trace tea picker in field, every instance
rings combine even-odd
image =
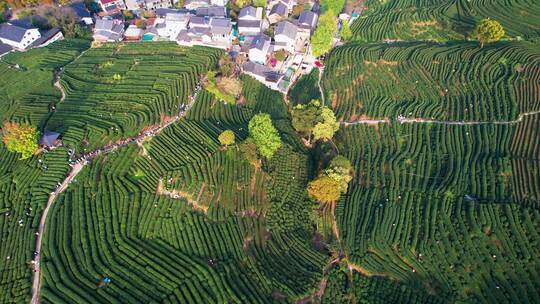
[[[105,277],[98,283],[97,288],[99,288],[109,285],[111,283],[111,279],[109,277]]]

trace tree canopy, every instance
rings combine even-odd
[[[339,183],[335,180],[325,175],[321,175],[316,179],[310,182],[307,189],[308,193],[312,198],[321,203],[331,203],[336,202],[339,198],[341,193],[339,187]]]
[[[321,115],[322,121],[318,122],[313,129],[314,140],[320,140],[326,141],[330,140],[334,135],[334,134],[339,128],[339,124],[336,120],[336,118],[332,110],[324,106],[321,110]]]
[[[272,158],[274,154],[281,146],[281,140],[278,132],[272,124],[272,121],[270,115],[265,113],[261,113],[254,116],[250,121],[248,126],[249,128],[249,133],[255,144],[260,154],[264,157],[268,159]]]
[[[351,40],[353,34],[347,21],[343,21],[340,35],[342,40],[346,42]]]
[[[292,108],[291,112],[292,124],[294,129],[298,132],[306,136],[310,136],[314,127],[320,120],[321,108],[319,100],[313,100],[307,104],[299,104]]]
[[[222,145],[227,146],[231,145],[235,143],[235,134],[233,131],[229,130],[224,130],[218,137],[218,139]]]
[[[483,19],[478,25],[476,29],[476,35],[481,44],[481,47],[483,47],[485,43],[489,43],[499,41],[505,35],[505,31],[500,23],[494,20],[488,19]]]
[[[337,27],[333,10],[329,10],[322,14],[319,20],[318,25],[316,29],[311,38],[311,44],[313,56],[318,57],[327,53],[332,48],[333,42],[333,36],[337,31]]]
[[[2,129],[3,137],[3,141],[9,151],[12,152],[21,153],[21,159],[26,159],[32,156],[34,152],[38,149],[38,133],[35,127],[31,126],[27,124],[20,124],[8,122],[5,122]]]
[[[329,203],[337,201],[341,193],[345,193],[348,188],[348,183],[352,180],[351,169],[352,167],[350,161],[346,158],[342,156],[336,156],[330,163],[329,167],[322,171],[320,175],[308,185],[308,192],[312,198],[322,203]]]

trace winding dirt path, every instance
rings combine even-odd
[[[40,301],[41,275],[41,266],[40,268],[42,241],[47,219],[51,207],[60,193],[62,193],[87,164],[92,158],[109,153],[134,142],[139,142],[153,137],[157,135],[164,129],[183,118],[195,102],[202,87],[200,80],[186,107],[173,119],[161,125],[146,130],[137,136],[121,140],[114,144],[103,147],[83,155],[75,161],[70,172],[57,189],[50,194],[45,208],[41,216],[40,222],[37,233],[35,252],[37,253],[32,263],[33,267],[32,282],[32,293],[31,304],[38,304]],[[54,86],[59,86],[62,93],[62,100],[66,96],[62,87],[57,79]]]

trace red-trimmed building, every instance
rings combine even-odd
[[[104,12],[108,15],[113,15],[119,13],[126,8],[125,4],[123,0],[99,0],[99,4],[103,12]]]

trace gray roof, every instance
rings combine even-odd
[[[261,26],[261,21],[259,20],[238,20],[237,25],[238,23],[238,27],[255,28],[260,28]]]
[[[71,3],[68,7],[72,9],[79,18],[84,18],[91,17],[91,15],[90,13],[83,2],[81,1],[79,2],[75,2]]]
[[[258,34],[260,35],[255,36],[251,42],[250,47],[250,49],[255,48],[259,49],[260,50],[264,50],[264,49],[269,47],[271,39],[267,35],[263,34]]]
[[[257,9],[255,7],[251,6],[248,6],[241,9],[239,14],[238,17],[240,19],[248,16],[253,17],[255,18],[257,14],[256,13]]]
[[[211,36],[211,34],[210,29],[206,28],[202,28],[198,27],[196,28],[192,28],[188,30],[188,33],[195,36],[202,36],[204,35]]]
[[[26,28],[21,27],[6,23],[2,24],[0,24],[0,38],[1,38],[12,41],[20,42],[24,36],[27,30]]]
[[[284,4],[280,2],[273,6],[269,14],[270,15],[276,14],[280,16],[287,16],[288,11],[288,7]]]
[[[224,7],[220,6],[211,6],[207,7],[200,7],[196,9],[196,15],[199,16],[219,17],[226,17],[226,11]]]
[[[95,29],[96,31],[101,30],[112,30],[113,26],[113,20],[107,19],[103,19],[97,18],[95,24]]]
[[[46,131],[42,137],[40,141],[40,144],[44,146],[49,146],[47,147],[53,146],[60,135],[60,133],[50,131]]]
[[[190,14],[180,13],[167,13],[165,18],[167,22],[168,21],[181,21],[179,22],[189,21]]]
[[[274,33],[274,35],[284,35],[292,39],[296,39],[297,33],[297,26],[288,21],[283,21],[278,23]]]
[[[157,15],[160,17],[164,17],[169,13],[189,13],[189,10],[183,9],[162,8],[161,8],[157,8],[155,11],[156,15]]]
[[[115,24],[112,29],[112,31],[119,34],[123,32],[124,30],[124,25],[122,24]]]
[[[310,11],[305,11],[300,14],[298,19],[298,23],[300,26],[305,27],[314,28],[316,24],[315,24],[317,16],[318,15]]]
[[[47,31],[41,32],[41,37],[33,42],[31,45],[31,47],[36,47],[46,42],[60,32],[60,29],[56,28],[54,28]]]
[[[264,78],[269,81],[276,82],[278,81],[281,75],[278,73],[267,67],[263,65],[248,61],[243,66],[243,70],[246,72],[254,74],[260,76],[264,77]]]
[[[6,44],[4,44],[0,42],[0,56],[1,56],[7,53],[12,50],[12,47]]]
[[[209,25],[210,19],[205,17],[197,16],[192,16],[190,19],[190,26],[193,27],[206,27]]]
[[[232,29],[232,25],[229,18],[212,18],[210,22],[211,28],[212,33],[214,34],[229,35]]]

